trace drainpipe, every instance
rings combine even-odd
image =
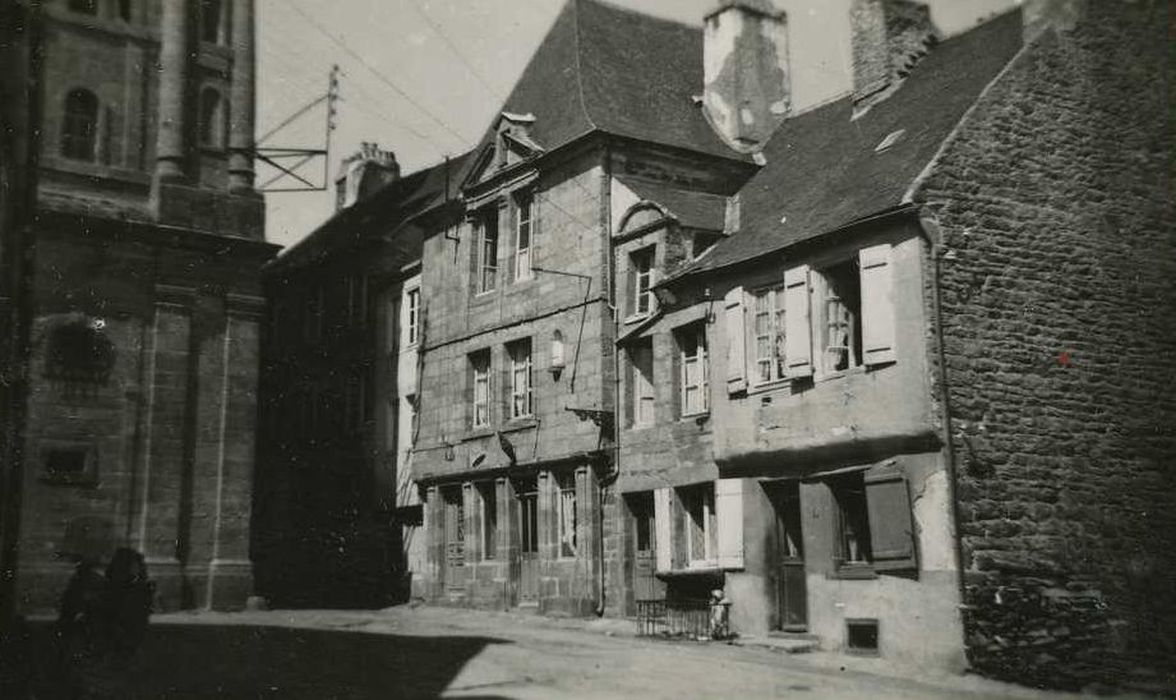
[[[620,421],[617,409],[620,387],[619,354],[615,343],[619,330],[614,286],[615,264],[611,236],[611,184],[610,151],[606,144],[602,160],[601,195],[601,215],[605,236],[604,245],[605,263],[603,267],[606,299],[606,307],[610,313],[613,331],[611,349],[614,373],[614,392],[612,404],[613,460],[611,471],[598,480],[598,496],[600,504],[598,522],[598,602],[594,613],[600,618],[604,615],[606,603],[606,564],[604,532],[605,505],[607,490],[619,475],[620,437]]]
[[[919,230],[931,247],[932,302],[933,327],[939,371],[939,392],[942,412],[942,428],[948,478],[948,494],[951,507],[954,536],[953,550],[957,567],[957,581],[961,610],[965,605],[964,561],[958,500],[956,496],[957,478],[955,452],[952,440],[950,398],[942,327],[941,274],[940,266],[944,251],[940,226],[937,218],[933,212],[922,209],[919,216]]]

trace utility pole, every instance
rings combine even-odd
[[[34,249],[33,225],[36,203],[40,123],[40,2],[25,0],[0,0],[0,634],[7,630],[14,616],[23,473],[28,365],[32,314],[31,281]]]

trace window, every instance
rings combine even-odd
[[[557,532],[559,544],[559,556],[565,558],[575,557],[577,553],[577,529],[578,523],[575,474],[562,474],[557,477]]]
[[[97,0],[69,0],[69,9],[74,12],[92,15],[96,15],[97,11]]]
[[[98,112],[98,101],[95,95],[88,90],[79,88],[70,91],[66,97],[64,109],[64,118],[61,149],[64,157],[77,160],[91,161],[95,159],[95,148]]]
[[[222,4],[221,0],[201,0],[201,40],[205,42],[216,43],[220,43],[221,37],[221,33],[220,29],[222,18]]]
[[[838,511],[837,530],[836,556],[840,565],[850,567],[866,567],[872,561],[869,514],[863,477],[861,472],[830,481],[830,487],[833,492]]]
[[[406,347],[415,346],[419,341],[420,292],[420,287],[408,290],[405,296],[405,311],[404,328],[401,336],[405,339]]]
[[[492,481],[478,483],[477,488],[481,505],[481,547],[483,560],[492,560],[496,557],[497,539],[497,511],[496,484]]]
[[[498,264],[498,231],[497,208],[492,206],[481,212],[476,221],[478,236],[477,259],[477,294],[493,291],[496,287]]]
[[[90,449],[82,446],[68,445],[55,445],[44,450],[44,477],[46,481],[64,484],[83,485],[89,485],[96,482],[96,474],[93,456]]]
[[[515,200],[516,225],[515,260],[514,278],[517,281],[532,278],[531,255],[533,228],[533,197],[528,193],[520,193]]]
[[[713,484],[707,483],[684,488],[678,490],[684,513],[684,530],[687,559],[690,566],[694,567],[715,565],[717,560],[717,524],[715,512],[715,496]]]
[[[652,290],[653,278],[653,269],[655,248],[651,246],[630,254],[632,289],[631,311],[636,315],[647,315],[653,311],[655,300]]]
[[[472,424],[475,428],[488,426],[490,422],[490,353],[488,349],[469,356],[472,375],[473,392],[472,397]]]
[[[785,375],[785,351],[784,296],[782,287],[762,290],[753,293],[753,326],[755,357],[754,383],[763,384],[783,379]]]
[[[131,0],[118,0],[118,12],[119,18],[126,22],[132,21],[132,4]]]
[[[219,92],[215,88],[207,87],[201,91],[200,99],[199,128],[199,142],[202,147],[216,149],[224,148],[224,140],[225,124],[223,103]]]
[[[821,307],[817,311],[821,319],[821,326],[818,331],[821,371],[829,373],[848,369],[862,365],[861,304],[861,286],[857,260],[853,259],[818,272],[822,281],[823,295]]]
[[[630,359],[632,368],[631,379],[633,399],[632,410],[632,425],[637,426],[645,426],[654,423],[655,399],[653,376],[653,359],[652,338],[644,338],[634,343],[630,351]]]
[[[705,325],[700,322],[683,328],[676,333],[679,347],[681,402],[681,415],[686,416],[708,412],[709,374],[705,329]]]
[[[513,419],[532,415],[532,372],[531,341],[527,339],[510,344],[508,348],[511,365],[511,388],[510,417]]]
[[[877,619],[846,619],[846,646],[849,653],[865,655],[877,655],[879,651],[879,624]]]

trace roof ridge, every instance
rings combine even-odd
[[[580,25],[581,21],[580,10],[580,0],[568,0],[573,6],[572,10],[574,14],[573,31],[576,81],[576,89],[581,111],[589,126],[589,131],[594,131],[600,129],[588,109],[584,92],[583,70],[582,63],[582,50]]]

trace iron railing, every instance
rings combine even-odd
[[[636,600],[638,636],[683,638],[699,640],[708,640],[717,636],[720,638],[725,635],[725,630],[712,630],[712,622],[715,605],[724,608],[721,613],[723,621],[727,619],[728,602],[713,603],[706,599],[666,599]]]

